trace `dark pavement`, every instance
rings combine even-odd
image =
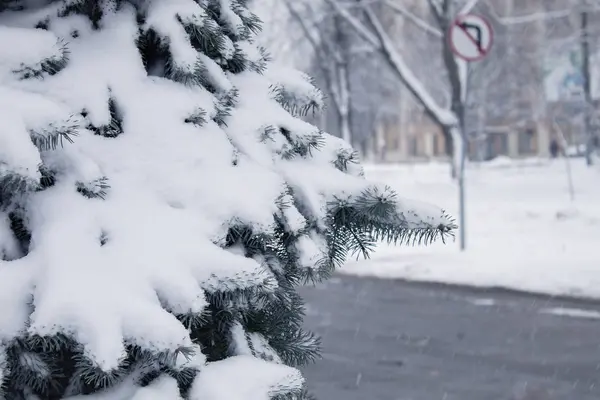
[[[325,284],[302,291],[307,303],[306,325],[323,337],[323,359],[304,369],[309,389],[321,400],[600,400],[600,303],[580,300],[553,299],[498,290],[481,290],[385,280],[336,276]],[[587,310],[578,317],[554,315],[552,309]]]

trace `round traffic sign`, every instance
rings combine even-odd
[[[493,33],[491,25],[486,19],[480,16],[472,14],[457,16],[450,27],[449,36],[450,45],[453,52],[459,57],[467,61],[478,61],[484,58],[490,51],[493,41]]]

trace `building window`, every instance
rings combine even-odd
[[[418,155],[418,149],[417,138],[414,136],[410,136],[409,139],[409,155],[415,157]]]
[[[392,148],[395,152],[396,151],[400,150],[400,138],[397,132],[396,133],[392,138],[391,142]]]
[[[486,138],[487,148],[485,159],[487,160],[495,158],[499,156],[504,156],[508,155],[508,137],[506,133],[493,132],[488,134]]]
[[[535,135],[533,129],[528,129],[524,131],[519,131],[518,136],[518,149],[519,155],[527,155],[535,153]]]

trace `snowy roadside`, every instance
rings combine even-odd
[[[437,243],[428,247],[397,247],[381,244],[370,260],[349,261],[340,272],[355,275],[461,284],[485,287],[500,287],[549,294],[600,298],[600,184],[600,168],[588,169],[581,160],[572,160],[572,166],[576,200],[570,201],[564,161],[529,160],[517,162],[499,160],[480,166],[471,166],[467,172],[467,252],[461,253],[458,249],[458,241],[445,244]],[[419,165],[377,165],[365,167],[368,178],[388,183],[402,195],[431,202],[446,208],[451,215],[458,216],[457,187],[449,180],[447,164],[423,164]]]

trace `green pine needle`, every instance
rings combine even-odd
[[[67,66],[69,61],[69,51],[66,42],[62,41],[58,41],[58,54],[49,58],[42,60],[36,65],[27,65],[23,64],[17,69],[12,71],[19,79],[24,80],[35,78],[41,79],[47,76],[52,76],[57,74]]]

